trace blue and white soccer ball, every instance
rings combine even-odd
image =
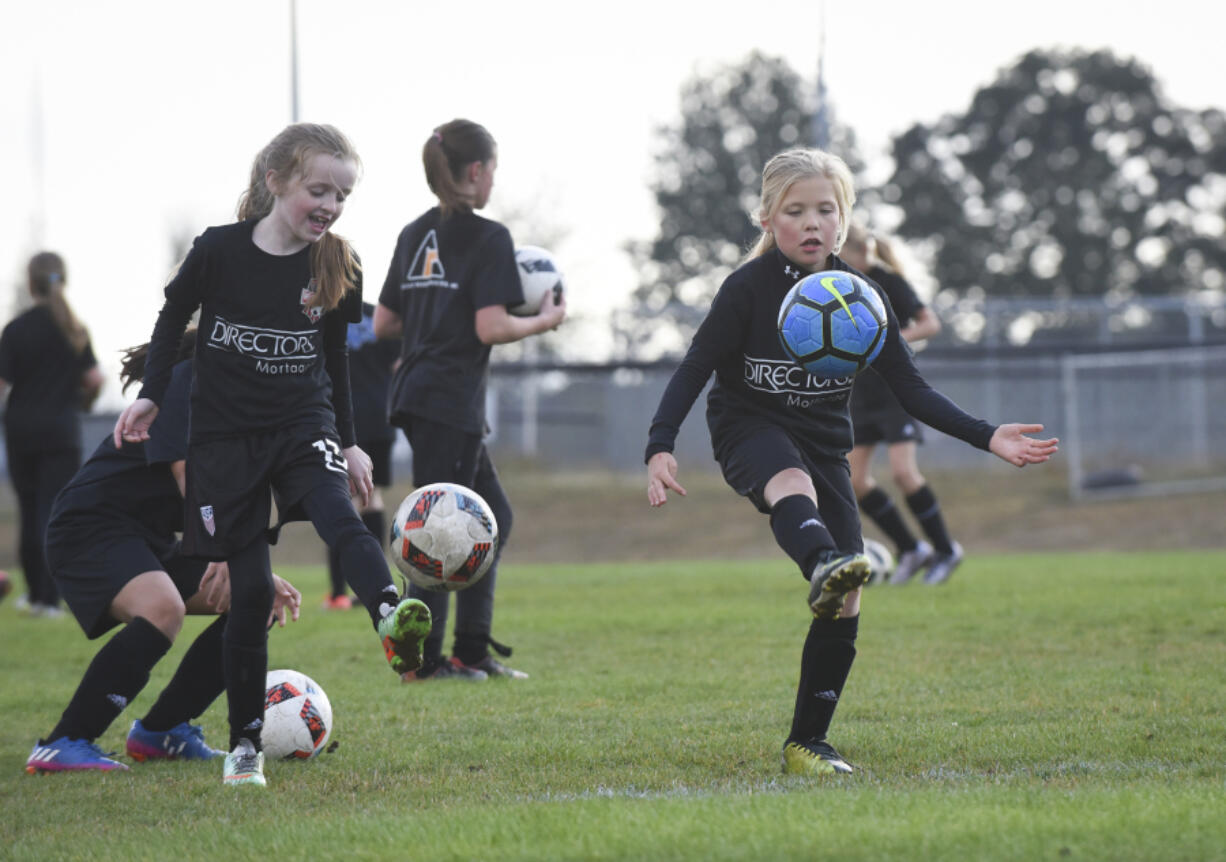
[[[465,589],[480,580],[492,565],[498,548],[499,530],[494,514],[484,499],[470,488],[450,483],[434,483],[416,489],[404,499],[393,518],[390,534],[390,545],[394,561],[401,572],[415,585],[430,591],[455,591]]]
[[[884,344],[887,325],[887,312],[880,294],[862,279],[852,273],[840,271],[823,271],[812,274],[801,280],[789,291],[781,304],[778,319],[778,331],[785,352],[813,376],[824,379],[850,378],[862,371],[878,357]]]

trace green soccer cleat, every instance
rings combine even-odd
[[[423,644],[430,632],[432,623],[430,611],[423,601],[406,597],[389,613],[380,620],[377,630],[382,642],[388,662],[396,673],[401,674],[418,669],[423,663]]]
[[[244,737],[238,741],[235,749],[225,756],[223,771],[223,783],[227,786],[250,785],[262,787],[267,785],[263,774],[264,756],[263,751],[256,751],[252,742]]]
[[[818,774],[850,774],[855,770],[833,747],[824,741],[813,740],[806,742],[788,741],[782,750],[782,769],[785,774],[813,775]]]
[[[871,575],[871,563],[864,554],[839,554],[831,551],[815,568],[810,578],[811,586],[809,597],[809,605],[814,616],[819,619],[828,620],[837,618],[843,607],[846,594],[863,585]]]

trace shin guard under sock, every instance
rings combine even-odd
[[[813,620],[802,652],[802,663],[790,739],[795,741],[824,740],[828,730],[856,654],[854,643],[858,632],[859,616],[829,620]]]
[[[65,737],[92,741],[100,737],[128,704],[143,688],[149,678],[151,670],[172,646],[171,640],[154,625],[142,617],[136,617],[111,638],[97,653],[87,669],[68,706],[47,741]]]
[[[916,538],[906,524],[901,514],[889,496],[880,488],[875,488],[857,500],[861,509],[885,534],[895,545],[898,553],[904,553],[915,549],[917,545]]]
[[[773,505],[770,517],[771,527],[778,544],[790,558],[796,562],[805,578],[809,578],[820,554],[824,550],[834,549],[836,545],[813,500],[801,493],[782,498]]]

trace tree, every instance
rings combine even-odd
[[[933,250],[932,271],[942,288],[964,295],[979,288],[986,296],[1099,297],[1118,299],[1226,287],[1226,116],[1218,109],[1195,112],[1168,105],[1149,69],[1134,60],[1117,58],[1109,52],[1035,51],[1028,53],[975,94],[965,114],[947,115],[931,126],[916,124],[893,141],[895,170],[882,195],[903,211],[899,235],[925,241]]]
[[[659,129],[660,146],[654,158],[656,177],[651,185],[660,211],[660,231],[654,240],[629,246],[641,277],[627,313],[614,323],[622,352],[641,355],[682,348],[704,316],[720,283],[737,266],[760,230],[756,219],[762,167],[771,156],[790,147],[809,145],[808,136],[815,111],[812,89],[782,60],[754,52],[743,62],[690,78],[682,87],[680,123]],[[854,170],[862,168],[851,131],[835,124],[832,129],[832,148],[842,153]]]

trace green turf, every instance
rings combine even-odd
[[[70,620],[33,622],[0,604],[0,641],[5,667],[0,696],[0,858],[27,859],[733,859],[1226,859],[1226,553],[973,555],[946,587],[872,587],[865,596],[858,657],[830,739],[862,771],[851,777],[811,779],[779,775],[779,751],[787,731],[807,616],[805,583],[785,561],[507,567],[500,573],[497,637],[515,644],[514,664],[533,674],[527,682],[399,684],[387,667],[365,614],[318,611],[325,581],[321,568],[284,571],[309,597],[302,621],[271,636],[271,666],[301,669],[323,684],[335,709],[337,749],[314,762],[269,764],[267,790],[221,787],[220,764],[138,764],[127,774],[26,776],[21,769],[36,736],[49,732],[95,649]],[[100,741],[106,749],[120,748],[129,720],[144,713],[202,623],[193,619],[140,698]],[[224,704],[218,703],[202,719],[211,742],[225,741]]]

